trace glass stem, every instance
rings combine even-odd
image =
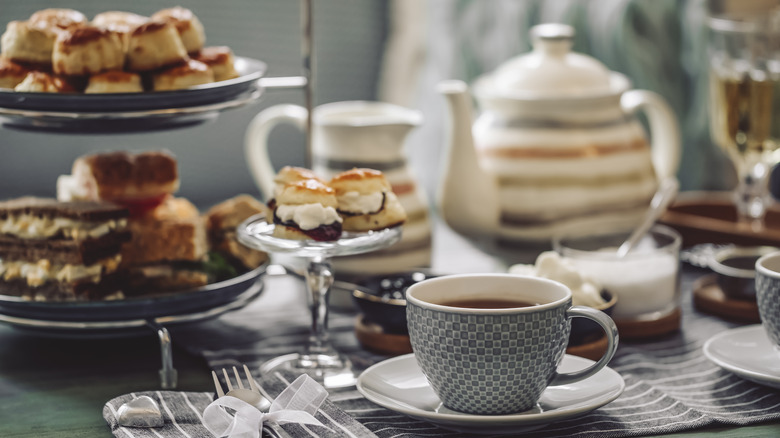
[[[748,164],[741,174],[735,196],[735,200],[739,221],[746,224],[755,231],[760,231],[763,227],[763,223],[766,212],[767,205],[768,187],[767,187],[770,168],[766,163],[759,161]]]
[[[327,324],[328,316],[328,301],[330,288],[334,281],[332,265],[328,259],[320,257],[316,257],[309,260],[305,276],[310,299],[309,304],[312,318],[311,333],[307,354],[324,354],[333,355],[335,352],[328,342]]]

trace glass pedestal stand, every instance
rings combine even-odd
[[[334,272],[329,259],[335,256],[352,255],[374,251],[392,245],[401,239],[401,226],[378,231],[359,233],[345,232],[339,240],[327,242],[308,240],[292,240],[273,237],[274,224],[267,222],[263,216],[255,216],[242,224],[238,230],[238,237],[240,242],[252,248],[270,253],[282,253],[307,259],[305,280],[312,322],[309,341],[302,352],[285,355],[270,360],[261,366],[260,373],[266,373],[281,369],[285,369],[307,374],[328,388],[338,388],[354,385],[356,378],[350,361],[335,350],[329,342],[327,326],[328,314],[328,298],[331,286],[334,280]]]

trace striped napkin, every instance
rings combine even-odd
[[[687,266],[683,272],[682,291],[683,326],[679,333],[651,342],[622,342],[609,366],[621,374],[626,382],[626,390],[617,400],[582,417],[558,422],[522,436],[537,437],[623,437],[662,434],[702,428],[709,425],[745,425],[780,419],[780,392],[742,379],[714,365],[702,354],[702,346],[713,335],[738,325],[696,311],[692,305],[691,289],[693,281],[706,271]],[[296,350],[308,339],[309,318],[302,283],[293,277],[267,276],[264,296],[243,309],[198,326],[174,328],[173,337],[175,343],[203,356],[214,370],[245,363],[255,369],[268,359]],[[427,436],[468,437],[369,403],[355,388],[331,392],[329,402],[377,435],[383,437]],[[357,344],[354,334],[355,314],[331,313],[329,325],[332,342],[360,369],[387,358],[364,350]]]
[[[213,400],[216,394],[200,392],[152,391],[121,395],[107,402],[103,410],[103,416],[116,438],[211,437],[211,433],[203,424],[203,411]],[[280,425],[292,438],[315,437],[333,438],[342,437],[364,438],[377,436],[332,402],[325,400],[314,417],[324,426],[293,424]],[[122,404],[145,394],[158,402],[165,422],[164,427],[151,429],[124,427],[117,423],[117,412]],[[297,376],[288,372],[269,374],[257,382],[274,398],[292,383]]]

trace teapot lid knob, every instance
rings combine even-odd
[[[530,33],[531,37],[535,40],[572,40],[575,35],[575,29],[569,25],[561,23],[546,23],[544,24],[537,25],[531,28]]]

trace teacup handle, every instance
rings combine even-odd
[[[275,172],[269,157],[268,148],[268,138],[274,127],[281,123],[290,123],[305,132],[308,112],[301,106],[289,104],[283,104],[270,107],[257,114],[250,123],[245,135],[245,156],[251,173],[266,201],[273,197],[273,190],[274,186],[273,179]]]
[[[618,345],[618,330],[613,320],[603,312],[589,307],[581,306],[573,306],[568,309],[566,313],[567,318],[572,317],[582,317],[590,319],[594,321],[600,325],[606,333],[608,346],[605,353],[598,361],[589,367],[579,371],[571,373],[555,373],[551,381],[550,386],[567,384],[582,380],[593,375],[606,366],[614,355]]]

